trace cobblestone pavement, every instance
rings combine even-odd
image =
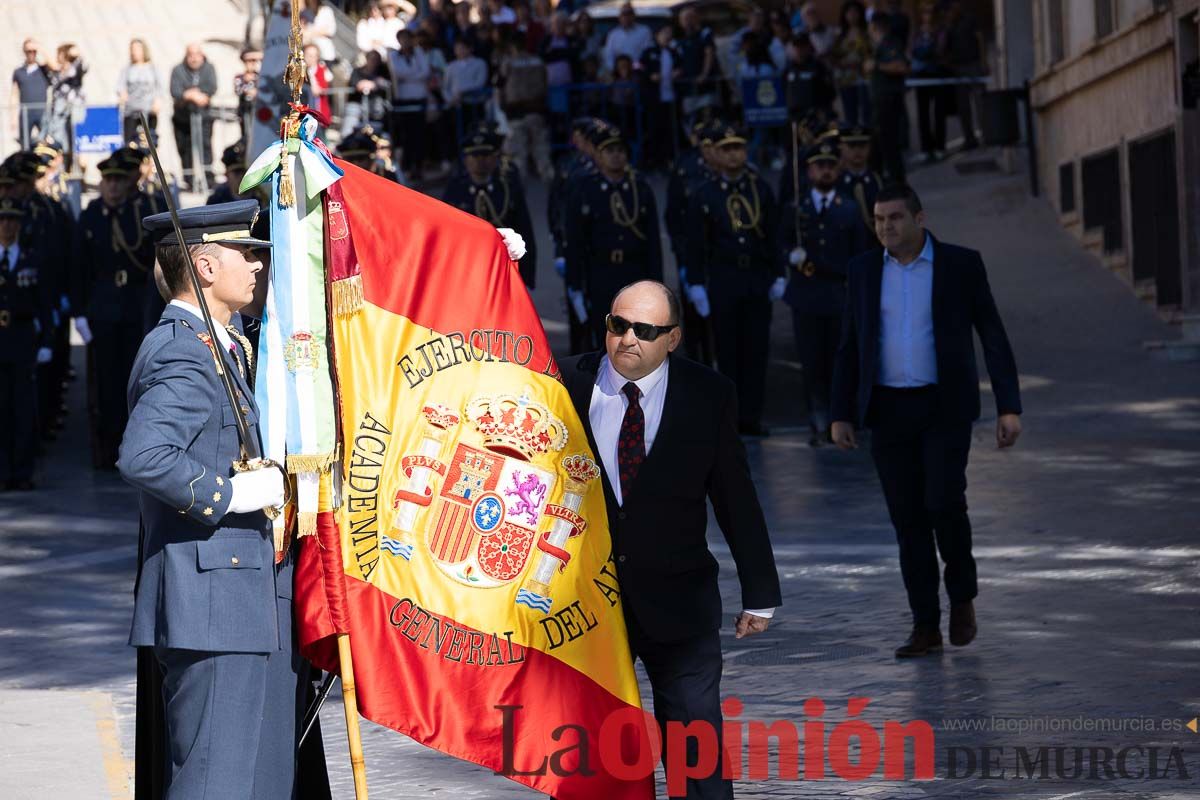
[[[881,732],[884,720],[926,720],[935,732],[934,780],[839,779],[779,781],[773,751],[770,780],[738,782],[739,798],[828,797],[1198,798],[1200,736],[1182,726],[1200,713],[1200,686],[1194,673],[1199,653],[1200,369],[1155,359],[1141,344],[1172,335],[1120,282],[1078,250],[1044,204],[1027,197],[1025,178],[985,175],[964,179],[946,165],[916,175],[935,234],[982,249],[1019,360],[1025,392],[1025,436],[1013,452],[994,449],[990,401],[974,435],[969,492],[981,586],[978,641],[937,658],[897,662],[890,653],[907,632],[908,619],[891,530],[867,453],[809,449],[799,431],[795,358],[782,305],[774,321],[771,421],[777,435],[748,446],[776,548],[786,601],[770,631],[758,638],[727,642],[723,692],[745,703],[739,721],[814,721],[801,707],[808,697],[822,698],[827,738],[847,717],[850,697],[871,699],[859,716]],[[137,521],[131,493],[114,475],[95,475],[85,466],[83,416],[75,412],[61,441],[50,447],[37,494],[0,496],[0,729],[7,741],[0,797],[121,797],[132,754],[133,653],[123,646],[129,619]],[[365,722],[364,747],[373,798],[519,798],[535,794],[488,771],[457,761]],[[321,716],[336,797],[352,797],[340,704],[334,698]],[[561,285],[545,268],[536,297],[553,338],[562,341]],[[1150,748],[1157,747],[1156,779],[1106,777],[1102,748],[1132,747],[1127,768],[1150,770]],[[32,752],[74,753],[78,769],[16,770]],[[1044,746],[1050,778],[1016,779],[1021,748],[1034,759]],[[739,594],[726,549],[714,529],[713,546],[725,566],[722,586],[731,616]],[[1068,778],[1056,778],[1055,748],[1062,748]],[[1070,779],[1077,751],[1083,760],[1082,778]]]

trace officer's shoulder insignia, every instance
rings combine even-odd
[[[213,514],[213,509],[210,507],[206,507],[203,511],[203,515],[207,517],[208,516],[212,516]]]
[[[197,332],[196,335],[197,339],[207,346],[214,360],[215,364],[219,365],[218,357],[216,349],[211,337],[207,332]]]

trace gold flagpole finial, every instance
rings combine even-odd
[[[303,0],[290,0],[291,26],[289,41],[290,52],[284,74],[284,83],[291,88],[291,96],[292,110],[284,116],[281,122],[280,138],[284,145],[281,155],[281,170],[279,188],[279,205],[285,208],[295,204],[295,190],[290,168],[287,147],[287,139],[299,136],[300,113],[295,108],[300,105],[307,69],[304,61],[300,20],[300,5]]]

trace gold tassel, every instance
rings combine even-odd
[[[292,179],[289,155],[285,148],[281,161],[281,167],[279,185],[279,203],[281,208],[287,208],[292,207],[295,203],[295,193],[294,180]]]
[[[317,526],[317,512],[298,512],[298,524],[297,537],[311,536],[316,534]]]
[[[328,471],[337,459],[337,454],[336,450],[326,454],[308,454],[288,455],[286,460],[287,472],[291,474],[296,474],[310,472],[320,473]]]
[[[350,316],[360,310],[364,303],[362,276],[361,274],[334,281],[332,287],[333,310],[335,315],[341,317]]]

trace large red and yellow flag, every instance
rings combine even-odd
[[[333,345],[343,453],[340,507],[321,513],[318,536],[304,539],[297,577],[297,616],[304,653],[325,669],[338,670],[330,635],[349,631],[362,715],[442,751],[492,768],[558,798],[646,799],[654,794],[650,776],[623,781],[609,771],[600,755],[602,725],[615,711],[628,720],[641,708],[613,569],[599,469],[549,349],[539,318],[500,236],[490,224],[340,161],[346,175],[326,192],[326,258],[333,284]],[[626,753],[633,732],[624,727]]]

